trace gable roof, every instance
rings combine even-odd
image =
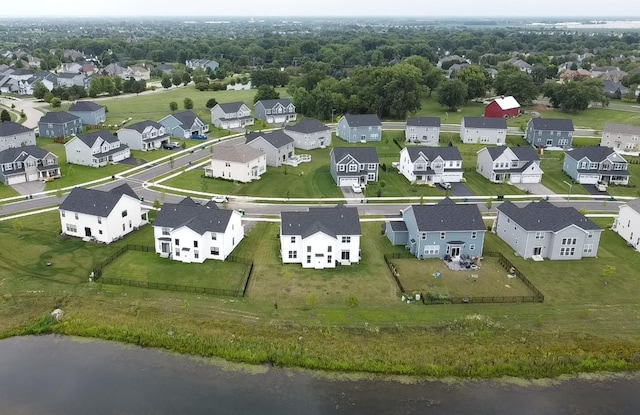
[[[520,104],[517,101],[513,96],[507,96],[503,97],[497,98],[493,101],[503,110],[507,110],[516,108],[520,108]]]
[[[291,100],[287,98],[282,98],[280,99],[260,100],[256,102],[254,106],[261,104],[264,108],[269,109],[273,108],[279,102],[282,106],[286,107],[292,104]]]
[[[406,124],[408,126],[414,126],[435,127],[441,127],[441,119],[438,117],[421,117],[419,118],[411,118],[407,119]]]
[[[535,130],[540,130],[563,131],[574,131],[573,123],[571,119],[563,119],[541,118],[532,118],[530,122]]]
[[[547,231],[556,232],[566,228],[571,225],[575,225],[585,230],[600,230],[601,228],[578,211],[572,207],[558,207],[544,200],[537,202],[532,202],[521,208],[509,201],[505,201],[497,207],[498,211],[503,213],[526,231]]]
[[[304,238],[314,234],[319,231],[324,233],[333,237],[337,235],[362,235],[357,208],[353,207],[347,207],[343,205],[338,205],[334,207],[309,208],[308,212],[281,212],[281,229],[282,235],[300,235]]]
[[[223,145],[215,146],[212,158],[214,160],[218,160],[245,163],[256,159],[263,155],[262,152],[248,145],[241,143],[242,144],[228,145]]]
[[[610,123],[608,122],[604,124],[603,133],[623,134],[638,135],[640,136],[640,126],[618,123]]]
[[[33,130],[11,121],[6,121],[1,123],[0,124],[0,137],[2,137],[19,134],[28,132]]]
[[[103,191],[95,189],[90,189],[78,187],[74,188],[71,192],[65,199],[59,207],[59,210],[63,210],[91,215],[101,217],[107,217],[112,211],[123,195],[127,195],[137,200],[140,199],[129,185],[125,183],[108,191]]]
[[[594,162],[599,162],[603,161],[610,155],[616,153],[613,149],[603,146],[591,146],[587,147],[582,147],[574,149],[570,151],[566,152],[566,154],[575,160],[579,160],[585,157]]]
[[[428,159],[426,160],[432,161],[439,156],[444,160],[462,160],[462,157],[457,147],[452,146],[440,147],[432,147],[420,146],[416,147],[413,146],[405,148],[410,157],[411,161],[415,161],[422,154]]]
[[[346,113],[343,117],[346,121],[348,125],[352,127],[369,126],[382,126],[381,122],[377,114],[352,114]]]
[[[488,152],[492,160],[495,160],[501,155],[508,149],[512,151],[519,160],[532,161],[536,160],[540,160],[539,156],[534,148],[529,146],[521,147],[514,147],[499,146],[495,147],[491,147],[485,148]]]
[[[285,146],[294,142],[293,138],[286,134],[281,130],[277,130],[267,133],[263,133],[253,132],[247,135],[245,143],[248,144],[257,139],[261,137],[275,148],[281,148]]]
[[[618,82],[616,82],[612,80],[607,79],[602,81],[605,92],[615,92],[619,90],[621,94],[627,93],[630,89]]]
[[[58,124],[71,122],[77,120],[81,120],[78,116],[65,111],[59,111],[55,112],[47,112],[40,118],[39,123],[47,123]]]
[[[435,205],[412,205],[409,207],[413,212],[419,232],[427,232],[434,231],[438,232],[457,231],[482,231],[486,230],[486,226],[483,220],[479,209],[476,204],[457,204],[447,197]]]
[[[289,124],[285,126],[285,131],[292,131],[307,134],[315,133],[330,130],[331,128],[316,120],[308,118],[305,118],[296,124],[292,125]]]
[[[149,120],[145,120],[140,122],[129,125],[122,128],[123,129],[129,129],[134,130],[140,133],[142,133],[149,127],[153,127],[157,129],[163,128],[164,127],[160,124],[154,121]]]
[[[379,163],[376,147],[334,147],[331,151],[333,158],[334,162],[338,162],[345,158],[347,155],[351,155],[354,158],[360,163]]]
[[[183,126],[187,126],[191,127],[195,122],[195,120],[200,118],[192,111],[190,110],[186,110],[184,111],[183,111],[171,114],[174,118],[178,120]],[[204,125],[204,121],[200,120]]]
[[[627,206],[628,206],[635,211],[639,213],[640,213],[640,198],[636,198],[636,199],[631,200],[624,204]]]
[[[38,159],[42,159],[50,152],[39,147],[35,145],[30,145],[26,146],[8,148],[0,152],[0,163],[11,163],[15,161],[23,152],[34,157]]]
[[[501,129],[507,129],[507,121],[503,118],[481,117],[464,117],[463,120],[464,126],[470,128],[478,128]]]
[[[190,198],[186,198],[177,204],[165,203],[155,219],[154,226],[166,227],[175,229],[184,226],[201,235],[207,232],[224,233],[230,220],[233,210],[220,209],[212,202],[202,205],[194,201]]]
[[[80,112],[94,112],[104,108],[104,107],[100,105],[90,101],[79,101],[74,104],[74,105],[70,107],[69,111]]]
[[[247,105],[243,102],[233,102],[229,103],[219,103],[217,104],[221,110],[225,113],[235,113],[239,111],[243,105]]]
[[[80,139],[83,143],[89,147],[92,147],[95,142],[100,138],[109,143],[119,142],[119,139],[110,132],[106,130],[99,130],[94,132],[83,135],[77,136],[77,139]]]

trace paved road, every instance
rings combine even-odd
[[[37,102],[33,100],[12,99],[6,98],[0,99],[0,103],[9,107],[14,103],[16,112],[24,111],[27,118],[23,125],[28,128],[33,128],[37,127],[37,124],[43,114],[43,112],[37,109],[39,106]]]

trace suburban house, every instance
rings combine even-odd
[[[497,183],[505,182],[516,183],[540,183],[543,172],[540,166],[540,159],[536,151],[533,147],[510,147],[502,146],[500,147],[483,148],[477,152],[477,162],[476,171],[483,176],[492,182]]]
[[[212,157],[210,167],[205,169],[205,177],[219,178],[247,183],[254,180],[258,180],[266,170],[267,163],[265,154],[254,148],[245,144],[238,144],[234,145],[220,145],[215,147]]]
[[[251,113],[251,109],[247,105],[242,102],[232,102],[234,103],[216,104],[211,110],[211,122],[215,127],[228,130],[247,127],[254,124],[254,119]]]
[[[143,209],[140,199],[127,183],[106,191],[77,187],[72,190],[59,207],[61,225],[63,234],[84,239],[108,244],[121,238],[140,227],[148,222],[148,211]]]
[[[164,126],[166,130],[171,136],[183,139],[190,138],[195,135],[203,135],[209,131],[209,125],[201,119],[191,110],[184,110],[186,111],[177,112],[169,115],[160,120],[159,123]]]
[[[305,118],[296,124],[290,124],[285,126],[284,133],[290,136],[294,141],[294,147],[299,149],[310,150],[320,148],[324,148],[331,145],[332,139],[331,128],[314,119]]]
[[[255,118],[260,119],[269,124],[286,124],[295,121],[297,117],[296,108],[290,100],[285,98],[283,99],[259,100],[254,105],[254,112]]]
[[[504,145],[506,142],[507,128],[507,121],[503,118],[475,117],[464,117],[460,129],[460,135],[463,143],[478,143],[485,144]]]
[[[566,150],[572,147],[572,140],[574,132],[574,127],[571,119],[559,119],[533,118],[528,123],[525,132],[525,138],[533,147],[558,147]]]
[[[11,121],[8,121],[0,123],[0,151],[11,148],[29,145],[36,145],[36,140],[34,131],[20,124]]]
[[[267,166],[278,167],[282,165],[295,156],[294,141],[290,136],[286,134],[281,130],[274,131],[265,133],[261,132],[255,132],[249,133],[246,137],[245,144],[258,150],[266,155],[266,160]]]
[[[341,187],[350,186],[354,184],[366,185],[369,182],[377,182],[378,178],[378,169],[379,161],[376,149],[375,147],[333,147],[330,152],[330,172],[337,185]]]
[[[514,117],[518,116],[520,111],[520,105],[517,101],[513,96],[503,96],[494,100],[485,107],[485,112],[484,116],[487,117],[499,118]]]
[[[567,260],[580,259],[584,257],[596,257],[602,232],[601,228],[573,207],[558,207],[542,199],[538,202],[532,202],[521,208],[509,201],[505,201],[497,207],[498,215],[494,225],[494,232],[512,248],[518,256],[527,259],[541,260],[545,258],[552,260]]]
[[[127,145],[120,142],[117,137],[106,130],[100,130],[84,135],[78,136],[73,138],[64,145],[68,163],[88,166],[93,167],[102,167],[110,163],[116,163],[121,161],[130,157],[130,149]]]
[[[122,66],[119,63],[115,62],[109,64],[102,69],[102,73],[105,75],[113,77],[118,77],[123,78],[123,73],[125,72],[126,68]]]
[[[36,181],[47,181],[60,177],[60,169],[58,163],[58,156],[35,145],[25,145],[27,146],[12,147],[0,151],[0,181],[7,185]]]
[[[461,182],[463,176],[462,161],[462,157],[457,147],[406,147],[400,151],[399,171],[412,183],[419,183],[434,184],[446,182]]]
[[[76,74],[80,72],[83,66],[76,62],[65,62],[61,64],[61,73],[71,73]]]
[[[628,162],[618,153],[608,147],[592,146],[594,147],[583,147],[572,150],[565,153],[563,165],[563,171],[571,177],[576,182],[582,184],[595,184],[600,183],[626,185],[629,183],[630,174],[628,170]]]
[[[153,226],[154,230],[155,250],[161,257],[188,263],[202,263],[207,259],[225,260],[231,253],[244,237],[244,227],[241,221],[241,213],[234,210],[221,209],[212,201],[203,205],[187,197],[177,204],[165,203],[158,214]]]
[[[605,123],[602,134],[600,145],[612,148],[617,151],[640,151],[640,126],[617,123]]]
[[[58,86],[58,76],[50,72],[40,72],[35,74],[30,78],[26,80],[22,81],[18,81],[18,93],[21,95],[32,95],[35,87],[37,83],[40,83],[47,88],[50,92],[53,88]]]
[[[604,80],[603,83],[605,96],[611,99],[621,99],[623,95],[627,94],[630,89],[622,84],[622,83],[610,80]]]
[[[638,251],[640,251],[640,199],[634,199],[624,204],[619,207],[619,215],[615,220],[612,229],[622,237],[626,241],[628,246],[632,246]]]
[[[55,112],[47,112],[39,119],[38,126],[40,137],[47,137],[52,138],[61,137],[65,138],[82,133],[83,129],[81,118],[66,111],[59,111]]]
[[[169,143],[170,137],[163,125],[153,121],[148,120],[126,126],[117,131],[117,136],[119,141],[131,148],[129,149],[146,151],[161,148],[163,143]]]
[[[402,211],[402,222],[387,221],[385,225],[385,233],[393,245],[403,245],[414,255],[419,259],[444,258],[447,254],[454,260],[458,260],[462,257],[478,257],[482,255],[486,228],[478,206],[474,204],[457,204],[447,197],[435,205],[410,205]]]
[[[192,59],[190,60],[186,60],[185,63],[186,67],[192,69],[201,68],[205,70],[208,68],[213,71],[219,68],[219,64],[217,61],[206,59]]]
[[[144,66],[129,66],[124,70],[120,76],[126,79],[133,79],[136,81],[145,80],[145,81],[150,79],[150,70]]]
[[[336,135],[349,143],[361,143],[373,141],[380,141],[382,134],[382,125],[379,117],[375,114],[346,114],[338,121]]]
[[[515,66],[522,72],[529,74],[531,74],[533,70],[533,66],[525,61],[521,59],[517,58],[513,58],[508,61],[505,63]]]
[[[407,143],[418,143],[427,146],[439,146],[439,138],[441,123],[440,117],[422,117],[420,118],[410,118],[406,120],[405,135],[405,139]]]
[[[281,256],[283,263],[299,263],[304,268],[322,269],[327,268],[334,268],[338,265],[349,265],[360,262],[360,240],[362,233],[357,208],[339,205],[335,207],[310,208],[305,212],[281,212],[281,225],[280,234]]]
[[[58,86],[63,87],[71,87],[76,86],[81,87],[87,89],[90,85],[90,78],[81,73],[61,73],[57,75],[57,80]]]
[[[105,107],[90,101],[79,101],[70,107],[69,112],[81,118],[83,125],[98,125],[105,122],[106,118],[106,111]]]

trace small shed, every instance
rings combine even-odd
[[[497,98],[485,107],[485,117],[499,118],[510,117],[514,117],[518,115],[520,110],[520,105],[517,101],[513,96],[502,96],[504,97]]]

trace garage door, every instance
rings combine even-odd
[[[442,181],[447,182],[461,182],[462,174],[461,172],[452,172],[446,173],[448,172],[443,172],[442,175]]]
[[[38,180],[38,176],[37,172],[35,173],[29,174],[28,177],[28,181],[36,181]]]
[[[240,121],[238,120],[234,121],[229,122],[229,128],[240,128]]]
[[[11,176],[7,178],[7,181],[9,185],[13,184],[22,183],[26,182],[26,176],[24,175],[14,175],[16,176]]]
[[[524,182],[524,178],[521,175],[517,174],[511,174],[509,181],[512,183],[519,183]]]
[[[579,182],[582,184],[597,184],[599,177],[597,176],[585,175],[581,175],[580,178]]]
[[[522,183],[538,183],[541,181],[541,177],[538,175],[523,175],[522,178]]]
[[[343,187],[347,186],[351,186],[353,184],[358,184],[358,179],[357,177],[355,178],[340,178],[340,182],[339,186]]]

